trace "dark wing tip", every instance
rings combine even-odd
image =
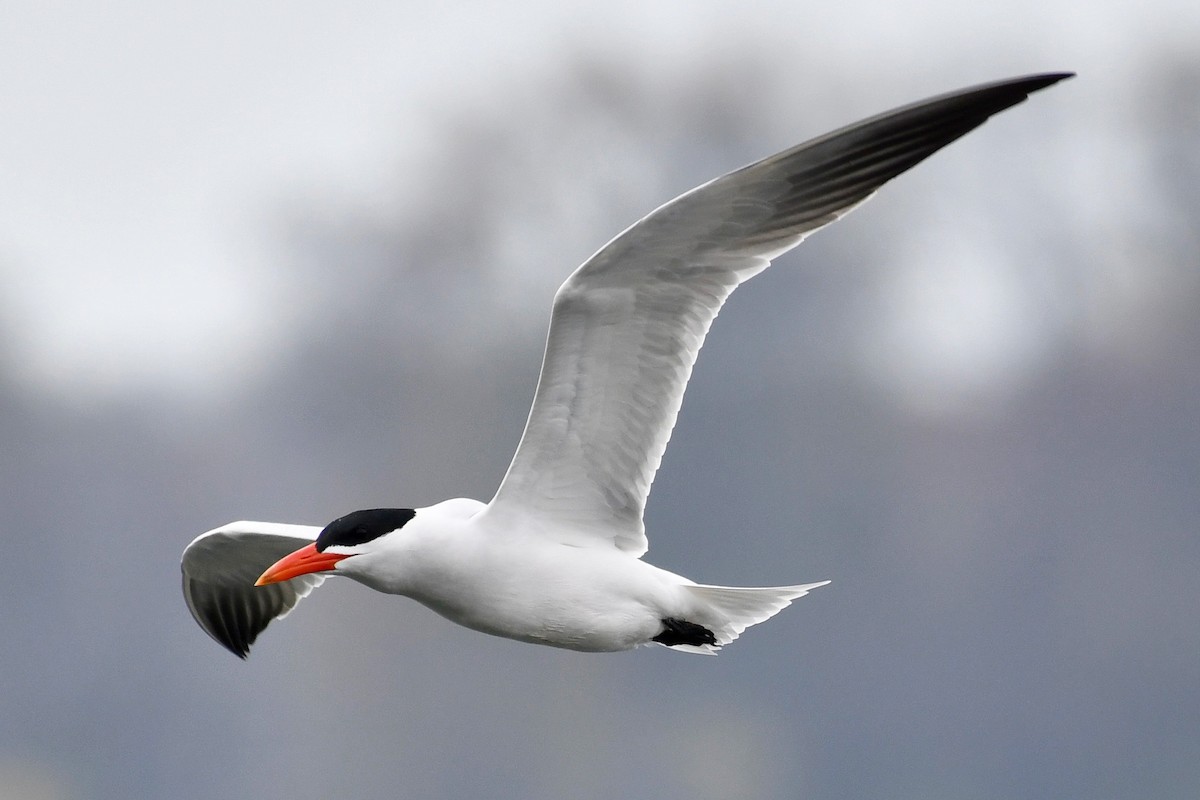
[[[289,611],[305,592],[289,581],[262,587],[253,586],[255,579],[275,561],[302,546],[307,540],[294,537],[265,534],[229,534],[217,532],[198,539],[185,551],[182,563],[182,589],[187,607],[198,624],[210,637],[238,657],[245,659],[258,636],[271,622]]]
[[[998,100],[999,110],[1020,102],[1028,95],[1070,78],[1075,77],[1076,73],[1069,71],[1039,73],[992,81],[937,95],[898,108],[877,116],[888,116],[911,109],[933,105],[943,101],[971,98],[990,97]]]
[[[241,659],[247,658],[251,646],[260,634],[275,617],[285,612],[290,605],[276,586],[254,587],[250,585],[236,587],[191,579],[185,574],[183,578],[183,591],[187,605],[197,623],[214,640]]]
[[[1024,101],[1028,95],[1074,75],[1066,71],[1014,78],[962,89],[897,108],[825,134],[744,169],[782,177],[791,187],[778,198],[774,216],[764,221],[762,233],[769,237],[792,231],[811,230],[828,223],[875,192],[882,185],[987,121],[990,117]]]
[[[1024,87],[1026,92],[1031,93],[1047,87],[1063,80],[1075,77],[1076,73],[1072,71],[1056,71],[1058,72],[1037,73],[996,82],[996,86],[1007,84]]]
[[[966,98],[990,98],[994,104],[993,114],[1024,101],[1029,95],[1067,79],[1074,77],[1075,72],[1060,72],[1042,73],[995,81],[933,98],[925,103],[957,97]]]
[[[1059,71],[1039,74],[1030,76],[1030,80],[1041,81],[1040,85],[1036,86],[1032,91],[1048,86],[1063,80],[1072,78],[1076,76],[1075,71]]]

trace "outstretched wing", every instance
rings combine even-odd
[[[314,541],[321,531],[320,527],[263,522],[238,521],[199,535],[184,551],[181,562],[183,594],[192,616],[206,633],[237,656],[245,658],[258,635],[274,620],[285,617],[297,603],[323,582],[325,576],[313,574],[257,588],[254,581],[271,565],[288,554]]]
[[[1023,77],[962,90],[888,112],[810,141],[709,182],[660,207],[611,241],[574,272],[556,293],[542,371],[525,432],[507,473],[485,513],[521,530],[541,530],[564,541],[585,546],[605,541],[636,556],[647,550],[642,518],[645,501],[677,416],[690,372],[710,325],[730,292],[813,232],[839,218],[870,197],[883,184],[1031,93],[1070,76],[1061,73]]]

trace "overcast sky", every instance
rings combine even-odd
[[[28,379],[70,391],[113,392],[132,382],[195,391],[240,362],[250,371],[268,357],[287,323],[270,301],[288,280],[278,245],[279,208],[308,202],[370,204],[396,212],[423,199],[396,193],[395,175],[419,167],[440,110],[496,107],[574,54],[593,53],[621,60],[650,84],[709,62],[768,54],[781,70],[794,63],[795,99],[833,73],[838,87],[855,86],[837,120],[788,114],[796,130],[780,134],[779,147],[884,107],[973,82],[1036,70],[1075,69],[1085,76],[1060,103],[1087,108],[1099,125],[1112,126],[1123,108],[1102,101],[1129,94],[1140,65],[1157,49],[1185,48],[1194,42],[1200,14],[1194,3],[1077,2],[841,4],[835,13],[800,3],[688,3],[523,4],[297,3],[17,3],[6,4],[0,63],[0,105],[9,110],[0,126],[0,301],[15,328],[9,350]],[[1097,146],[1121,152],[1099,134]]]

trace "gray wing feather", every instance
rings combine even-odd
[[[585,546],[604,541],[636,556],[647,550],[642,519],[644,505],[678,413],[693,364],[713,319],[732,290],[813,232],[839,218],[870,197],[883,184],[1031,93],[1070,76],[1060,73],[1019,78],[962,90],[894,110],[827,134],[709,182],[660,207],[608,243],[570,276],[556,294],[542,371],[526,428],[508,472],[486,512],[523,531],[538,530],[566,542]]]
[[[216,641],[241,658],[245,658],[257,637],[271,621],[285,617],[298,601],[323,582],[324,575],[308,575],[262,587],[254,586],[255,581],[270,566],[281,558],[315,540],[320,531],[317,527],[275,523],[241,521],[232,523],[200,535],[185,549],[181,563],[183,593],[189,610],[200,627]]]

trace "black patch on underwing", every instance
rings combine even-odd
[[[331,546],[355,546],[372,540],[401,528],[415,516],[415,509],[368,509],[355,511],[337,519],[325,527],[316,539],[316,549],[320,552]]]
[[[717,641],[714,633],[704,626],[684,620],[672,618],[666,618],[662,620],[664,629],[651,640],[667,646],[686,645],[698,646],[703,645],[716,645]]]

